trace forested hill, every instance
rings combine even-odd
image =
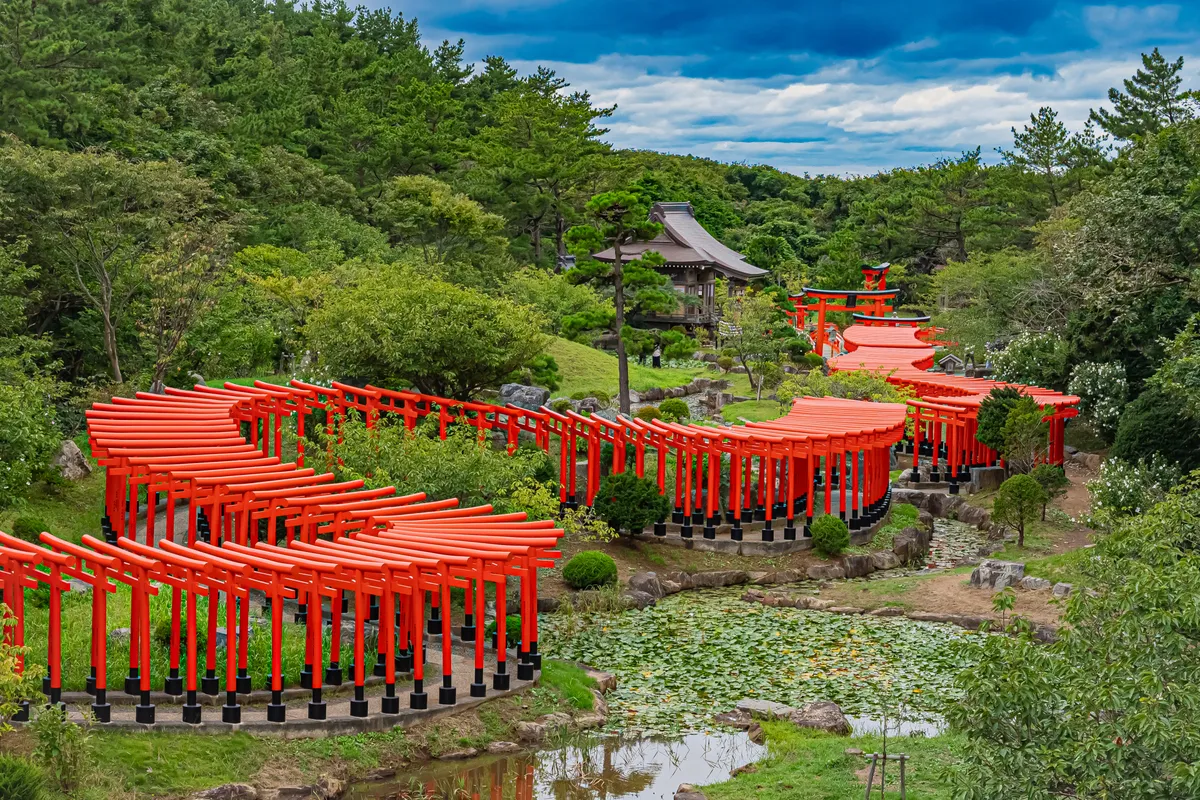
[[[934,312],[965,350],[1014,341],[1008,376],[1062,389],[1080,364],[1116,364],[1135,396],[1163,364],[1166,344],[1198,310],[1196,176],[1200,171],[1200,132],[1181,64],[1154,53],[1084,130],[1068,131],[1050,108],[1034,109],[1008,149],[898,168],[863,178],[789,175],[772,168],[613,148],[604,135],[608,110],[546,68],[523,76],[498,56],[465,64],[463,42],[424,42],[415,19],[338,4],[210,0],[0,0],[0,417],[26,419],[0,465],[44,462],[46,443],[78,429],[78,411],[93,396],[191,380],[189,375],[232,376],[329,367],[331,345],[363,374],[404,379],[377,343],[392,322],[354,329],[356,301],[395,300],[397,320],[409,320],[415,282],[513,335],[522,330],[579,338],[612,325],[611,289],[586,287],[551,273],[572,226],[589,223],[584,206],[598,192],[628,188],[644,201],[691,201],[703,225],[785,286],[853,286],[864,263],[890,261],[907,305]],[[1160,390],[1190,392],[1190,337],[1172,344],[1179,369]],[[505,369],[550,369],[526,348],[494,360]],[[25,483],[27,466],[0,477],[0,489]]]

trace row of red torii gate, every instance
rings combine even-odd
[[[367,678],[383,678],[379,714],[398,715],[397,675],[412,675],[409,708],[426,709],[427,649],[440,645],[438,704],[457,703],[453,661],[469,651],[472,698],[510,688],[506,627],[508,583],[519,584],[517,680],[532,680],[540,666],[537,620],[538,570],[554,566],[563,532],[555,524],[418,494],[399,496],[392,487],[366,488],[362,480],[337,480],[329,454],[306,443],[306,433],[321,425],[329,442],[357,415],[370,428],[394,417],[411,430],[432,418],[443,439],[451,426],[472,426],[481,439],[500,438],[511,453],[525,439],[559,458],[559,497],[563,507],[594,504],[606,445],[611,445],[611,472],[633,469],[671,497],[680,536],[713,538],[723,521],[740,540],[744,523],[755,521],[764,541],[774,541],[776,524],[784,541],[808,536],[815,514],[838,514],[853,530],[875,524],[888,512],[892,450],[903,441],[912,449],[914,474],[922,457],[929,459],[933,481],[944,478],[953,492],[973,467],[994,465],[998,456],[973,437],[979,403],[998,382],[931,373],[934,349],[926,319],[883,316],[894,294],[878,288],[852,292],[811,292],[816,304],[855,314],[828,363],[831,370],[874,370],[917,392],[906,405],[803,397],[779,420],[733,427],[667,423],[468,402],[370,386],[254,383],[143,394],[97,404],[87,414],[91,449],[106,472],[104,535],[73,544],[43,533],[40,547],[0,533],[0,586],[15,623],[4,630],[10,644],[24,645],[25,590],[49,586],[47,672],[42,686],[50,704],[62,701],[62,595],[72,578],[92,587],[89,693],[97,720],[109,721],[107,596],[123,583],[131,593],[126,693],[137,698],[136,722],[155,723],[154,690],[183,698],[182,721],[200,725],[204,706],[197,695],[225,695],[221,721],[237,725],[250,684],[247,660],[251,592],[263,593],[270,609],[271,666],[267,720],[281,723],[287,720],[282,659],[284,602],[297,601],[296,621],[304,623],[304,665],[297,682],[310,693],[307,717],[325,719],[324,685],[343,683],[343,658],[350,655],[351,717],[368,716]],[[172,597],[168,674],[151,676],[150,598],[162,592]],[[1045,460],[1062,463],[1062,422],[1075,414],[1076,398],[1033,387],[1020,387],[1043,403],[1051,426]],[[449,610],[452,587],[464,590],[464,624],[453,632]],[[206,652],[198,652],[198,600],[207,597]],[[217,648],[218,600],[223,600],[226,641],[223,666]],[[490,595],[497,640],[489,648],[482,633]],[[352,640],[342,646],[342,616],[354,607]],[[368,654],[367,620],[385,620]],[[176,509],[186,508],[186,530],[176,530]],[[284,444],[285,422],[295,436],[294,452]],[[867,296],[871,313],[859,313],[856,296]],[[139,526],[139,492],[150,498]],[[666,535],[665,518],[654,525],[656,535]],[[803,309],[793,319],[807,330]]]

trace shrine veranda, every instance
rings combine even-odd
[[[897,446],[912,453],[913,478],[924,459],[932,479],[955,493],[974,467],[993,466],[999,455],[975,438],[979,405],[1000,382],[931,372],[938,332],[925,317],[888,317],[896,291],[886,289],[886,266],[865,269],[864,290],[806,290],[794,299],[793,323],[810,338],[833,371],[870,370],[917,394],[904,404],[803,397],[777,420],[727,428],[596,416],[455,400],[370,386],[291,384],[200,386],[97,403],[87,414],[89,443],[106,476],[102,538],[86,536],[76,545],[43,532],[40,546],[0,532],[0,587],[16,623],[4,630],[10,644],[23,644],[28,590],[48,587],[48,661],[42,687],[48,703],[62,702],[62,597],[72,578],[91,586],[90,674],[86,686],[97,722],[113,720],[106,666],[110,658],[128,658],[128,674],[118,692],[136,699],[134,723],[149,726],[162,721],[156,693],[180,699],[182,724],[211,722],[211,699],[225,695],[220,718],[232,731],[252,690],[267,690],[266,721],[281,725],[289,720],[281,658],[285,601],[296,601],[305,633],[305,663],[298,684],[308,695],[307,720],[328,719],[325,686],[352,683],[349,718],[384,720],[402,715],[397,676],[412,677],[405,706],[416,711],[457,705],[461,688],[473,699],[510,689],[513,675],[505,624],[496,625],[496,644],[485,642],[486,594],[495,595],[495,621],[517,611],[522,623],[514,673],[518,681],[534,681],[541,665],[537,625],[538,571],[555,565],[563,530],[554,522],[395,491],[336,479],[327,453],[306,447],[305,432],[320,424],[331,441],[354,413],[370,427],[391,416],[410,429],[431,418],[443,439],[451,426],[473,426],[481,439],[502,438],[511,454],[523,435],[559,459],[559,500],[563,507],[592,506],[599,488],[604,444],[612,445],[612,472],[623,472],[628,464],[672,499],[671,522],[682,538],[715,538],[717,526],[728,525],[733,540],[756,534],[765,542],[803,540],[820,514],[838,514],[852,531],[869,528],[889,511],[891,454]],[[268,687],[251,687],[247,666],[251,591],[268,598],[272,667]],[[1047,463],[1062,464],[1064,421],[1076,415],[1077,398],[1037,387],[1017,386],[1047,410]],[[166,592],[172,600],[168,675],[151,676],[150,597]],[[131,592],[128,652],[110,652],[106,600],[120,583]],[[451,588],[465,591],[465,623],[455,632],[449,613]],[[294,460],[285,462],[283,430],[287,418],[297,434]],[[853,314],[853,324],[840,331],[825,318],[828,310]],[[507,584],[519,580],[519,608],[506,608]],[[381,622],[372,653],[367,653],[366,621]],[[342,617],[353,609],[352,641],[342,642]],[[227,630],[223,662],[218,664],[217,623]],[[382,680],[383,693],[369,701],[366,684]],[[139,529],[139,489],[150,497]],[[186,508],[187,530],[174,529],[179,508]],[[208,598],[206,620],[196,618],[200,598]],[[653,534],[667,535],[667,518],[656,521]],[[325,652],[325,614],[331,620],[330,649]],[[197,647],[200,624],[206,625],[205,648]],[[27,701],[16,720],[29,718]],[[226,618],[217,620],[219,598]]]

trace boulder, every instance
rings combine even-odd
[[[337,800],[343,796],[346,792],[347,786],[346,782],[340,778],[327,774],[322,774],[314,788],[314,795],[321,800]]]
[[[75,578],[71,578],[69,581],[69,586],[68,591],[72,593],[84,594],[85,595],[91,594],[93,590],[91,583]]]
[[[257,800],[259,794],[257,789],[252,785],[241,783],[232,783],[197,792],[191,795],[192,800]]]
[[[546,730],[569,728],[573,722],[572,718],[569,714],[562,712],[554,712],[543,716],[539,718],[538,722],[543,725]]]
[[[870,555],[860,554],[842,556],[841,565],[847,578],[851,578],[864,577],[875,570],[873,562]]]
[[[749,573],[741,570],[723,570],[719,571],[698,572],[692,575],[692,586],[697,587],[720,587],[745,584],[749,582]]]
[[[771,719],[788,717],[795,709],[784,704],[772,701],[748,698],[742,698],[735,706],[735,710],[749,714],[752,719]]]
[[[744,730],[750,727],[751,721],[750,714],[736,710],[723,712],[716,714],[713,719],[716,723],[730,727]]]
[[[537,606],[538,613],[552,613],[558,610],[562,602],[557,597],[551,597],[539,596]]]
[[[827,609],[828,612],[846,615],[855,615],[862,614],[864,610],[860,607],[848,606],[833,606]]]
[[[635,608],[640,610],[655,605],[657,601],[656,597],[648,593],[638,590],[628,589],[622,594],[627,608]]]
[[[812,580],[830,580],[841,579],[847,577],[845,571],[840,564],[828,564],[826,565],[814,565],[809,567],[806,572],[807,577]]]
[[[986,524],[990,523],[990,515],[988,511],[980,507],[964,503],[955,510],[955,516],[961,522],[982,529]]]
[[[909,504],[921,509],[928,509],[930,494],[916,489],[909,489],[897,488],[892,490],[892,503],[898,503]]]
[[[694,786],[689,783],[680,784],[673,796],[673,800],[706,800],[706,796]]]
[[[1019,583],[1020,588],[1031,591],[1038,591],[1051,588],[1051,582],[1046,579],[1029,576],[1024,576]]]
[[[929,498],[928,509],[934,517],[947,518],[965,502],[961,495],[955,495],[936,493],[930,493]]]
[[[617,687],[617,680],[615,675],[605,672],[597,670],[587,669],[585,671],[588,677],[595,681],[600,692],[605,693],[612,691]]]
[[[545,739],[546,733],[546,726],[536,722],[520,721],[515,724],[515,730],[519,741],[529,743],[540,743]]]
[[[1024,577],[1025,564],[1021,563],[989,559],[980,563],[972,572],[970,579],[970,586],[974,588],[988,589],[996,591],[1015,585]]]
[[[131,632],[130,628],[116,628],[111,631],[108,636],[108,640],[110,644],[128,644],[131,636]]]
[[[609,710],[605,696],[599,689],[592,689],[591,693],[593,697],[593,711],[598,714],[604,717],[608,717]]]
[[[680,592],[683,588],[682,584],[671,580],[661,579],[660,582],[665,595],[674,594]]]
[[[934,523],[934,517],[926,510],[919,510],[918,515],[918,524],[919,526],[928,530],[932,530]]]
[[[902,564],[923,560],[928,551],[932,536],[932,530],[913,527],[908,527],[896,534],[893,540],[893,552]]]
[[[1002,467],[978,467],[971,469],[971,483],[975,492],[996,491],[1006,478],[1006,470]]]
[[[586,413],[591,414],[600,411],[600,404],[597,398],[589,397],[572,403],[578,413]]]
[[[867,614],[878,617],[891,617],[904,616],[905,612],[903,608],[892,606],[883,606],[866,612]]]
[[[1061,582],[1054,584],[1051,591],[1054,597],[1061,598],[1066,598],[1072,593],[1073,589],[1072,584]]]
[[[585,713],[576,716],[574,721],[575,727],[581,730],[588,730],[603,727],[606,721],[606,717],[598,713]]]
[[[666,594],[656,573],[651,571],[636,573],[630,577],[628,584],[630,589],[650,595],[656,599],[664,597]]]
[[[77,481],[89,475],[92,470],[87,460],[76,443],[71,440],[64,440],[52,460],[52,464],[58,468],[62,477],[69,481]]]
[[[849,736],[852,730],[849,722],[838,705],[828,701],[817,701],[808,703],[802,708],[791,713],[788,718],[794,725],[824,731],[837,735]]]
[[[488,744],[486,749],[489,754],[508,754],[520,752],[522,748],[519,744],[513,742],[501,741],[496,741]]]
[[[479,753],[478,749],[468,747],[449,751],[441,754],[439,758],[443,760],[463,760],[476,757]]]
[[[876,551],[869,554],[873,566],[876,571],[890,570],[900,566],[900,560],[893,552],[883,551]]]
[[[549,389],[513,383],[506,383],[501,386],[498,405],[511,405],[528,410],[537,410],[551,399]]]

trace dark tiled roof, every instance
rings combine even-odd
[[[767,271],[748,264],[740,254],[718,241],[696,221],[690,202],[655,203],[649,219],[663,224],[663,230],[655,239],[622,247],[622,261],[632,260],[649,251],[661,253],[668,265],[697,268],[711,267],[727,276],[749,281],[767,275]],[[613,249],[609,248],[594,255],[597,260],[611,262],[615,256]]]

